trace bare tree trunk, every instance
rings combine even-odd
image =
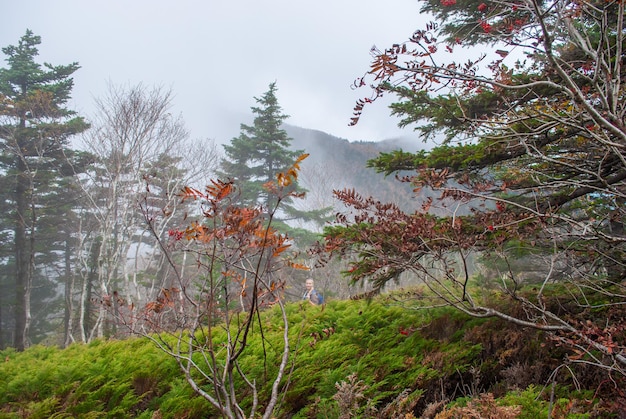
[[[27,347],[27,339],[29,331],[30,321],[28,317],[30,300],[29,296],[31,284],[31,275],[29,250],[27,242],[27,229],[26,220],[28,209],[28,196],[31,183],[28,174],[28,170],[20,155],[18,157],[17,165],[18,170],[17,181],[15,192],[16,209],[17,213],[16,217],[14,245],[16,273],[15,278],[15,291],[16,295],[14,345],[17,350],[22,351]]]
[[[69,234],[65,242],[65,251],[64,268],[65,274],[64,303],[64,347],[70,346],[68,345],[74,341],[72,332],[73,330],[73,318],[72,314],[74,309],[72,296],[75,284],[75,280],[71,264],[71,250]]]

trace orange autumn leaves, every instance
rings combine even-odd
[[[268,221],[275,209],[265,209],[259,206],[251,208],[237,206],[234,200],[238,191],[233,181],[211,180],[210,184],[206,186],[204,191],[187,186],[182,189],[180,196],[183,201],[191,199],[202,201],[202,221],[192,221],[186,228],[179,230],[169,230],[170,240],[176,241],[185,240],[205,243],[210,243],[214,241],[234,240],[246,246],[250,249],[270,249],[273,257],[277,257],[290,247],[289,238],[284,234],[272,227]],[[267,182],[264,186],[267,191],[277,197],[279,202],[288,197],[298,197],[303,195],[288,188],[297,180],[300,164],[309,154],[303,154],[297,158],[293,165],[284,172],[277,173],[275,181]],[[296,269],[301,267],[296,264],[289,264]]]

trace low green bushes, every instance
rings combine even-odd
[[[475,320],[449,308],[433,311],[407,310],[391,305],[384,298],[371,301],[332,301],[322,307],[299,303],[289,304],[292,368],[282,384],[288,388],[276,412],[277,417],[309,418],[418,416],[439,413],[441,417],[453,417],[455,410],[512,407],[501,411],[523,417],[545,417],[546,411],[560,412],[561,417],[591,417],[598,404],[589,393],[571,391],[582,381],[573,378],[575,373],[558,375],[554,393],[546,389],[551,374],[563,359],[561,349],[550,346],[537,331],[520,329],[497,320]],[[198,418],[213,417],[215,413],[207,402],[193,393],[175,363],[146,339],[96,341],[88,345],[75,344],[65,349],[35,346],[21,353],[8,349],[0,353],[0,418],[127,417]],[[242,365],[259,383],[261,404],[267,397],[272,376],[282,343],[279,314],[271,310],[263,313],[260,324],[255,325]]]

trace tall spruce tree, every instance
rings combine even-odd
[[[221,176],[234,179],[240,187],[242,205],[262,205],[272,210],[274,204],[272,196],[262,187],[265,183],[274,180],[278,173],[286,171],[304,151],[288,149],[292,140],[281,126],[289,116],[283,113],[276,96],[276,82],[273,82],[262,96],[255,99],[258,105],[250,108],[255,116],[252,125],[241,124],[241,131],[239,136],[232,139],[230,144],[224,146],[226,156],[221,163]],[[280,215],[280,221],[301,220],[321,223],[327,219],[328,208],[304,211],[296,208],[292,199],[282,202],[283,211]],[[301,189],[296,181],[290,186],[295,190]]]
[[[13,250],[12,259],[8,265],[12,271],[4,278],[14,278],[14,329],[13,344],[20,351],[28,345],[31,322],[30,305],[36,264],[35,260],[38,240],[37,230],[40,217],[46,211],[45,204],[49,199],[38,192],[48,190],[51,182],[73,174],[73,164],[68,160],[68,156],[76,156],[69,147],[70,137],[87,129],[88,125],[84,119],[65,107],[72,91],[73,83],[71,76],[79,67],[78,63],[56,66],[46,63],[42,65],[35,61],[41,39],[28,29],[16,46],[11,45],[2,49],[9,67],[0,69],[0,168],[9,192],[5,197],[11,202],[13,211],[1,216],[9,218],[2,224],[12,229]]]
[[[242,204],[247,205],[261,204],[269,206],[270,204],[267,192],[263,188],[263,184],[274,179],[275,174],[289,167],[303,151],[293,151],[288,148],[292,140],[281,127],[282,123],[290,116],[283,114],[276,96],[277,87],[275,81],[269,85],[269,90],[260,97],[255,99],[259,106],[250,107],[255,117],[252,125],[240,124],[241,131],[239,137],[233,138],[230,145],[224,145],[226,157],[222,162],[223,174],[237,180],[241,187],[241,196]]]

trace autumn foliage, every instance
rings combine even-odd
[[[306,154],[300,156],[287,170],[278,174],[275,181],[267,182],[264,186],[275,206],[271,208],[242,206],[237,185],[233,181],[213,180],[202,190],[187,186],[180,193],[180,200],[198,203],[199,216],[188,215],[186,227],[169,230],[165,237],[159,237],[153,229],[158,242],[170,263],[170,285],[161,289],[156,299],[139,308],[130,309],[125,322],[136,332],[147,336],[160,348],[175,359],[193,390],[208,401],[226,417],[238,418],[252,416],[261,409],[263,417],[271,416],[281,390],[279,386],[286,369],[290,351],[288,332],[288,322],[284,309],[283,293],[285,284],[278,274],[282,269],[307,269],[304,265],[296,262],[294,253],[289,251],[291,247],[291,237],[273,227],[274,218],[285,200],[302,196],[292,185],[297,178],[302,160],[306,158]],[[280,354],[280,362],[273,376],[258,376],[242,367],[238,361],[247,350],[249,338],[256,333],[263,335],[262,308],[278,305],[282,314],[284,333],[282,342],[272,348]],[[146,221],[150,227],[172,210],[165,208],[158,210],[144,203],[143,208]],[[259,403],[256,383],[271,383],[272,392]],[[251,394],[254,401],[246,415],[240,401]],[[184,263],[186,255],[193,255],[196,267]]]
[[[626,238],[624,227],[626,192],[626,132],[623,59],[625,6],[623,2],[529,1],[498,2],[439,0],[422,0],[420,9],[435,19],[403,42],[384,49],[373,47],[371,69],[354,83],[356,88],[370,91],[357,102],[350,124],[357,124],[364,109],[386,94],[397,98],[390,112],[400,118],[399,126],[410,126],[434,146],[428,151],[383,153],[368,163],[371,168],[413,185],[417,204],[413,213],[359,195],[356,191],[335,191],[336,196],[349,208],[327,229],[323,252],[352,260],[346,275],[354,281],[372,281],[378,288],[408,272],[419,277],[439,300],[438,304],[451,305],[475,317],[497,316],[520,326],[542,329],[569,350],[569,362],[595,365],[605,372],[626,376],[626,344],[622,319],[626,293]],[[505,297],[511,306],[507,311],[490,302]]]

